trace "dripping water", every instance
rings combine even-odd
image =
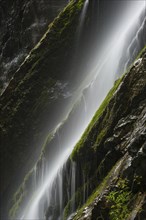
[[[37,166],[35,164],[34,169],[34,173],[33,171],[34,175],[34,192],[37,188]]]
[[[72,212],[76,211],[75,210],[75,192],[76,178],[76,166],[75,162],[72,162],[72,166],[70,167],[72,167],[72,171],[71,184],[71,198],[73,198],[72,205]]]
[[[136,34],[132,40],[127,50],[127,61],[124,68],[124,72],[127,70],[128,66],[132,63],[133,59],[133,57],[135,57],[136,52],[140,50],[140,44],[139,46],[140,42],[139,38],[140,32],[141,32],[143,31],[146,25],[146,16],[143,21]],[[134,48],[136,49],[131,49]]]
[[[87,10],[88,9],[89,1],[90,0],[86,0],[84,4],[80,18],[79,27],[78,25],[77,34],[77,42],[79,42],[83,29],[84,24]]]
[[[79,25],[77,27],[76,32],[76,36],[74,48],[74,54],[72,59],[71,68],[70,73],[71,71],[70,75],[73,75],[74,72],[76,72],[76,64],[78,60],[78,54],[80,46],[80,42],[82,35],[83,30],[86,16],[87,8],[88,10],[89,0],[85,0],[81,13],[79,20]]]
[[[85,115],[87,112],[87,105],[86,100],[84,94],[81,96],[83,97],[84,107]]]
[[[76,187],[76,164],[72,163],[71,166],[70,171],[68,171],[64,164],[67,159],[72,151],[76,143],[91,119],[100,104],[113,84],[116,78],[116,74],[120,60],[122,55],[122,51],[125,40],[125,32],[122,36],[121,31],[120,34],[115,36],[115,40],[107,45],[107,49],[101,54],[101,58],[98,62],[96,66],[91,72],[86,80],[83,84],[82,88],[80,92],[84,102],[83,105],[84,110],[88,116],[88,121],[87,119],[85,125],[79,129],[80,121],[78,121],[73,133],[69,134],[66,134],[66,136],[75,137],[68,143],[60,146],[60,133],[56,134],[58,135],[59,145],[62,150],[57,157],[54,162],[49,169],[46,162],[42,167],[42,172],[46,170],[44,175],[43,173],[42,183],[40,187],[36,191],[33,197],[32,201],[30,201],[29,206],[25,210],[23,215],[21,219],[45,219],[45,214],[44,207],[54,207],[59,206],[58,211],[59,213],[56,219],[62,219],[63,212],[64,206],[63,202],[64,198],[64,187],[63,176],[66,175],[66,182],[67,186],[65,191],[68,201],[72,198],[75,193]],[[53,211],[47,216],[49,216],[48,220],[52,220],[54,215],[55,215],[55,211]],[[84,189],[84,203],[88,195],[88,190]],[[75,210],[75,201],[73,201],[72,206],[72,212],[76,211]],[[91,105],[91,101],[97,103],[91,108],[87,107]],[[84,175],[84,182],[86,182],[86,178]],[[86,90],[86,93],[83,91]]]

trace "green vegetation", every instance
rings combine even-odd
[[[35,147],[43,132],[41,126],[42,119],[50,109],[50,103],[52,102],[49,91],[54,87],[56,80],[60,80],[64,73],[64,62],[66,65],[66,57],[72,57],[68,54],[71,54],[74,47],[74,39],[80,14],[84,1],[85,0],[80,0],[76,2],[72,0],[49,26],[47,31],[36,46],[33,48],[16,73],[7,90],[8,95],[2,97],[1,125],[3,133],[3,136],[13,137],[13,144],[16,148],[11,149],[11,138],[9,138],[3,151],[4,159],[11,151],[11,158],[4,161],[3,163],[7,163],[7,167],[12,167],[7,169],[9,179],[6,180],[5,189],[10,184],[11,176],[17,173],[20,168],[29,160],[30,148],[29,140],[35,140],[31,145]],[[19,209],[19,207],[23,201],[26,195],[24,183],[24,180],[22,184],[19,188],[11,203],[10,214],[14,218]],[[50,134],[46,142],[43,147],[42,151],[45,152],[45,147],[52,137]],[[25,117],[25,122],[17,125],[16,121],[23,122]],[[14,139],[14,130],[18,137]],[[31,132],[25,132],[29,127]]]
[[[115,166],[114,166],[103,180],[93,191],[91,195],[89,197],[85,203],[82,207],[80,206],[78,206],[78,210],[77,214],[74,219],[75,220],[77,220],[80,216],[81,218],[84,208],[90,206],[97,197],[104,191],[108,184],[112,176],[113,172],[115,168]]]
[[[15,218],[17,215],[19,211],[19,209],[24,201],[24,200],[29,194],[28,189],[30,188],[29,183],[30,182],[33,175],[33,168],[25,177],[23,182],[18,189],[14,195],[11,202],[12,205],[10,211],[9,210],[9,215],[11,218]],[[50,141],[52,140],[54,133],[52,132],[51,134],[50,132],[46,139],[42,148],[42,152],[39,159],[38,160],[36,164],[40,161],[41,161],[42,158],[45,150]]]
[[[141,75],[135,71],[131,70],[129,74],[128,70],[119,80],[117,80],[98,110],[92,120],[82,137],[75,147],[70,158],[76,161],[80,164],[83,171],[86,166],[89,167],[90,172],[92,176],[96,172],[97,166],[96,162],[92,170],[94,157],[98,157],[98,151],[99,153],[99,160],[102,160],[102,153],[101,149],[103,148],[104,142],[106,139],[106,134],[110,128],[114,129],[115,126],[120,118],[118,113],[120,112],[118,108],[119,107],[116,94],[120,94],[117,91],[119,87],[122,95],[122,91],[126,91],[124,95],[118,96],[124,98],[122,102],[123,106],[127,106],[131,96],[134,90],[133,90],[132,86],[135,87],[135,76],[141,79]],[[136,175],[132,184],[125,179],[119,179],[115,174],[116,182],[118,181],[117,185],[111,193],[110,191],[106,198],[107,206],[107,210],[109,209],[110,220],[123,220],[127,219],[131,212],[131,208],[134,204],[134,200],[137,195],[132,193],[132,187],[135,190],[140,190],[142,177]],[[74,220],[79,219],[82,215],[85,207],[90,207],[99,194],[105,190],[104,186],[106,187],[110,185],[108,181],[109,179],[104,174],[103,178],[105,178],[99,186],[98,182],[96,185],[98,186],[94,191],[87,201],[82,207],[78,207],[78,212],[77,216],[75,216]],[[140,55],[135,59],[137,59],[141,56],[145,49],[140,52]],[[125,83],[120,88],[121,81]],[[107,138],[108,137],[114,133],[107,134]],[[104,150],[103,152],[103,157],[105,158]],[[131,189],[128,185],[132,185]],[[98,180],[100,175],[97,175]],[[113,187],[116,184],[112,183]],[[99,163],[98,165],[99,169],[100,167]],[[141,89],[139,87],[139,92]],[[91,153],[89,157],[87,156]],[[105,165],[108,166],[108,164]]]
[[[113,87],[109,92],[104,100],[95,114],[92,120],[87,128],[84,133],[80,140],[75,147],[71,155],[71,159],[74,160],[76,160],[77,155],[79,155],[82,150],[83,152],[83,148],[86,147],[84,144],[89,137],[89,135],[92,131],[92,130],[96,124],[100,117],[103,113],[111,99],[119,86],[123,78],[123,75],[121,78],[116,81]],[[101,130],[97,137],[96,141],[96,145],[102,139],[106,132],[106,130]],[[87,149],[86,150],[87,152]]]
[[[72,197],[71,200],[69,200],[64,210],[64,214],[63,219],[66,220],[69,215],[72,211],[71,209],[73,205],[74,202],[76,204],[74,205],[78,208],[80,208],[82,206],[83,202],[84,190],[86,191],[87,187],[88,187],[89,181],[87,183],[83,183],[85,184],[81,187],[79,188],[78,189]]]
[[[27,103],[30,98],[34,101],[29,103],[30,109],[35,109],[34,113],[41,112],[40,109],[44,109],[44,103],[46,103],[48,99],[48,95],[47,91],[51,88],[56,81],[56,77],[61,76],[60,72],[61,66],[64,66],[64,62],[66,62],[66,57],[62,56],[67,50],[70,54],[72,50],[71,45],[74,45],[74,41],[75,29],[77,25],[80,13],[84,2],[83,0],[79,0],[78,2],[71,1],[66,7],[58,16],[49,26],[47,31],[39,42],[31,51],[16,73],[10,85],[9,90],[14,91],[10,95],[6,97],[3,104],[2,106],[2,110],[7,117],[3,116],[1,119],[2,123],[2,129],[5,130],[4,126],[7,125],[6,129],[8,130],[9,125],[14,125],[13,119],[15,116],[18,117],[18,114],[23,112],[24,108],[27,114],[28,109],[23,106]],[[49,69],[49,75],[46,70]],[[52,79],[49,79],[51,75]],[[31,113],[31,119],[33,116]],[[67,55],[68,57],[71,55]],[[55,64],[58,63],[58,65]]]
[[[140,58],[146,49],[146,44],[145,46],[139,53],[135,60],[135,61]]]
[[[96,147],[104,137],[107,131],[108,127],[103,126],[103,130],[102,128],[99,133],[94,132],[96,136],[93,141],[91,136],[89,135],[94,133],[93,129],[97,126],[98,121],[106,108],[108,105],[111,99],[115,93],[119,86],[123,78],[123,75],[121,78],[116,81],[113,87],[109,92],[105,99],[97,111],[88,127],[84,133],[82,137],[75,147],[71,155],[71,160],[77,160],[77,159],[81,154],[82,164],[82,169],[85,174],[87,177],[91,169],[91,161],[86,160],[84,156],[84,160],[82,159],[83,157],[82,152],[85,152],[85,156],[88,155],[88,152],[92,152],[95,156]],[[82,213],[83,209],[91,203],[100,193],[103,190],[106,185],[108,180],[109,180],[110,174],[105,177],[105,179],[103,175],[104,180],[102,181],[100,185],[99,185],[99,181],[97,181],[96,176],[96,170],[94,170],[95,174],[94,173],[91,179],[89,179],[89,184],[94,184],[93,182],[98,182],[98,183],[94,183],[99,186],[94,191],[85,204],[79,211],[77,216],[78,216]],[[71,202],[70,200],[65,209],[65,216],[66,218],[68,212],[69,212],[71,206]],[[102,117],[104,126],[105,125],[109,116],[109,112],[107,111],[103,118]],[[82,197],[81,193],[83,193],[82,190],[84,186],[83,186],[77,191],[77,195],[80,194],[79,198],[83,198]],[[76,203],[78,210],[82,205],[82,201],[81,203],[80,200]],[[88,144],[89,143],[91,145],[86,144],[86,140]],[[97,170],[98,172],[98,167]],[[74,196],[77,197],[79,196]]]
[[[120,179],[118,182],[117,187],[113,192],[112,190],[106,198],[109,203],[111,208],[109,213],[110,217],[111,220],[123,220],[127,219],[129,215],[131,210],[130,209],[129,205],[132,198],[132,193],[128,186],[128,181],[125,179]]]
[[[5,115],[3,116],[4,124],[3,130],[13,124],[12,130],[19,134],[19,129],[15,129],[14,116],[20,117],[28,114],[27,121],[30,121],[30,128],[36,119],[36,115],[42,111],[46,110],[49,98],[48,89],[52,88],[56,81],[56,76],[61,75],[60,72],[62,61],[61,56],[68,47],[70,52],[70,42],[73,42],[73,38],[74,28],[78,20],[84,0],[80,0],[77,2],[71,1],[68,6],[64,9],[49,27],[48,30],[36,47],[32,51],[20,68],[20,73],[26,74],[14,91],[14,97],[19,97],[16,101],[12,96],[6,106],[4,105],[3,111]],[[76,160],[79,155],[83,152],[88,156],[88,152],[96,151],[99,144],[104,138],[108,130],[108,124],[106,124],[110,113],[107,107],[119,86],[123,78],[123,77],[115,82],[115,84],[108,94],[96,113],[82,137],[73,150],[71,157],[72,160]],[[107,200],[112,204],[110,214],[111,220],[122,220],[128,217],[129,211],[128,202],[131,198],[131,193],[125,180],[120,180],[118,184],[117,190],[112,192],[107,196]],[[20,205],[22,204],[24,199],[28,194],[26,184],[32,173],[30,172],[14,196],[12,203],[12,207],[10,211],[10,215],[13,219],[19,210]],[[108,183],[109,175],[108,175],[96,189],[90,197],[84,206],[80,209],[79,214],[81,214],[84,208],[90,204],[103,190]],[[95,131],[95,140],[93,143],[91,138],[90,140],[90,135],[104,113],[105,113],[102,123],[102,128],[97,134]],[[85,183],[75,194],[74,196],[78,204],[78,209],[82,204],[83,188],[89,183]],[[92,162],[83,157],[82,156],[83,164],[83,172],[88,173]],[[46,147],[53,137],[53,134],[49,134],[41,151],[44,152]],[[71,207],[72,202],[74,198],[72,198],[68,203],[65,209],[65,218],[66,218]],[[19,155],[14,154],[14,158],[16,170],[19,163]],[[28,103],[29,109],[25,103],[30,97],[30,103]],[[46,72],[46,64],[48,62],[49,72]],[[18,146],[14,145],[19,153],[19,143]],[[86,141],[90,142],[90,146],[85,144]],[[140,185],[140,179],[138,178],[136,180]],[[22,152],[21,159],[23,158],[24,152]],[[137,58],[138,59],[144,50],[143,50]],[[46,63],[42,65],[43,59]],[[52,80],[49,75],[54,76]],[[25,138],[22,137],[22,143]],[[26,113],[23,114],[25,108]],[[55,66],[57,62],[59,65]],[[25,146],[29,146],[27,143]],[[23,134],[22,129],[21,132]],[[7,152],[9,152],[8,148]]]
[[[129,71],[133,65],[134,62],[140,58],[146,49],[146,45],[139,53],[132,64],[130,65],[126,71],[126,73],[129,72]]]
[[[19,211],[19,209],[23,202],[26,197],[28,196],[27,185],[32,175],[33,170],[31,170],[25,177],[23,182],[19,188],[14,195],[12,201],[11,200],[12,205],[10,210],[9,213],[10,218],[13,218],[11,219],[15,218]]]

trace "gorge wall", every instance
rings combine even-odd
[[[123,43],[124,37],[119,38],[120,45],[116,40],[102,55],[100,48],[102,41],[104,42],[105,30],[113,22],[112,18],[116,17],[120,10],[124,10],[121,3],[114,16],[111,4],[108,8],[104,1],[100,5],[104,12],[97,17],[99,1],[89,0],[70,1],[70,3],[61,12],[47,28],[47,26],[57,13],[66,3],[65,1],[35,2],[31,1],[26,4],[25,0],[19,8],[19,2],[10,3],[6,6],[3,1],[3,10],[8,12],[2,16],[1,25],[4,31],[1,39],[2,47],[1,57],[3,61],[2,70],[2,82],[6,71],[8,85],[0,96],[1,146],[0,170],[1,174],[1,219],[30,219],[30,215],[38,219],[54,220],[71,219],[116,219],[118,214],[118,219],[145,219],[145,175],[144,168],[146,164],[145,157],[145,132],[146,54],[145,49],[137,56],[146,43],[144,35],[146,28],[146,15],[144,10],[140,13],[135,25],[126,36],[125,45],[120,47]],[[96,113],[82,137],[81,135],[105,96],[115,81],[119,77]],[[20,52],[24,51],[21,61],[16,59]],[[121,74],[129,67],[128,71],[121,78]],[[97,66],[97,60],[101,61],[101,65]],[[19,18],[22,26],[21,31],[19,25]],[[52,10],[48,19],[48,10]],[[8,22],[3,22],[6,16]],[[10,68],[6,69],[8,61]],[[49,4],[56,5],[55,9]],[[6,26],[11,27],[7,32]],[[11,34],[13,28],[17,30]],[[115,61],[111,66],[110,61]],[[99,55],[95,56],[98,50]],[[31,9],[35,9],[34,14]]]
[[[63,0],[57,1],[53,0],[47,1],[46,0],[38,1],[31,0],[27,1],[18,1],[18,0],[6,2],[2,0],[0,2],[0,27],[1,31],[0,42],[0,60],[1,64],[0,69],[0,90],[3,91],[7,85],[9,81],[20,64],[40,39],[45,32],[49,23],[51,23],[53,20],[61,10],[68,2],[67,0]]]

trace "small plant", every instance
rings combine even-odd
[[[125,179],[120,179],[117,185],[117,189],[115,191],[109,192],[111,193],[107,196],[107,200],[111,206],[109,215],[111,220],[123,220],[127,219],[130,213],[130,210],[128,205],[130,200],[131,200],[132,196],[132,194],[128,186],[128,181]]]

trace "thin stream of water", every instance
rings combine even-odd
[[[43,158],[42,173],[42,179],[40,187],[36,189],[35,193],[32,200],[28,204],[28,205],[24,210],[20,220],[29,220],[33,219],[37,220],[41,219],[45,219],[45,215],[46,209],[43,207],[52,207],[52,199],[51,195],[53,189],[54,196],[54,203],[59,204],[59,213],[57,219],[62,219],[63,211],[63,195],[64,197],[63,188],[63,181],[62,172],[64,165],[72,151],[75,145],[83,133],[88,124],[92,118],[95,112],[103,100],[107,93],[114,83],[115,79],[116,79],[115,74],[117,71],[122,54],[122,51],[125,40],[125,35],[122,35],[117,41],[113,43],[109,42],[107,46],[110,50],[103,59],[101,59],[102,62],[94,69],[95,71],[91,70],[91,74],[88,78],[87,82],[78,95],[78,97],[83,97],[84,110],[86,114],[86,122],[83,126],[80,121],[76,121],[76,126],[74,129],[74,133],[68,134],[71,138],[70,143],[64,142],[63,146],[62,146],[60,134],[58,130],[62,124],[59,124],[57,129],[56,129],[58,137],[58,149],[61,148],[62,149],[59,154],[56,160],[49,168],[49,172],[47,172],[48,169],[46,161],[46,158]],[[73,163],[71,169],[70,173],[67,178],[67,183],[71,185],[70,190],[66,189],[68,200],[73,196],[75,192],[76,180],[76,164]],[[81,26],[84,19],[86,13],[89,1],[87,0],[84,5],[83,10],[81,17]],[[84,202],[89,194],[85,189],[84,194]],[[72,204],[72,212],[76,211],[75,210],[75,200]],[[54,210],[49,216],[49,220],[52,220],[54,214]],[[129,25],[128,23],[123,32],[126,33],[125,30],[128,30]],[[143,7],[139,7],[139,16],[141,13]],[[34,170],[36,179],[37,174],[37,170]],[[95,102],[96,104],[92,106],[91,103]],[[133,20],[133,17],[130,18]],[[93,72],[94,74],[94,79],[93,76]],[[86,91],[86,93],[83,92]],[[54,189],[56,185],[55,190]]]

